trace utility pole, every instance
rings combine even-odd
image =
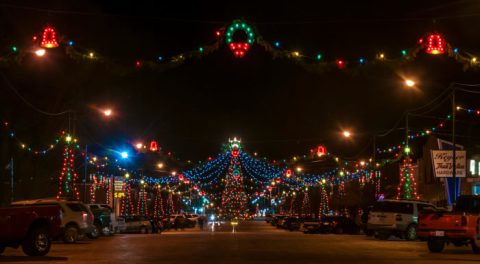
[[[85,145],[85,150],[84,167],[84,202],[87,203],[88,203],[87,198],[87,182],[88,164],[88,145]]]
[[[452,156],[452,172],[453,192],[453,198],[452,200],[454,205],[456,202],[457,194],[456,173],[456,147],[455,132],[456,134],[455,127],[456,114],[455,97],[455,87],[456,86],[452,85],[452,143],[453,147]]]
[[[14,162],[13,157],[11,157],[10,164],[10,168],[11,184],[11,202],[15,201],[14,200]]]

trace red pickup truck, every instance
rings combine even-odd
[[[419,238],[428,241],[428,247],[431,252],[437,253],[443,251],[446,243],[450,243],[456,246],[462,246],[470,244],[474,253],[480,254],[480,196],[465,195],[459,197],[455,206],[452,212],[441,211],[429,212],[425,212],[419,215],[419,224],[417,230],[417,234]]]
[[[52,238],[58,235],[61,230],[61,226],[62,212],[60,207],[56,205],[35,205],[23,206],[19,205],[4,208],[0,208],[0,255],[8,247],[18,248],[20,245],[26,255],[33,256],[44,256],[49,252]]]

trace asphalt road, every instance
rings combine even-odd
[[[24,256],[21,249],[7,249],[0,258],[0,262],[25,263],[88,263],[92,264],[103,263],[186,263],[190,264],[211,263],[352,263],[468,263],[480,263],[480,255],[473,255],[468,247],[457,248],[449,245],[443,253],[437,254],[428,253],[425,242],[410,242],[397,240],[381,241],[361,235],[339,235],[311,234],[307,235],[300,232],[291,232],[277,229],[263,222],[241,222],[234,234],[230,226],[216,227],[215,232],[188,229],[175,231],[168,231],[161,234],[123,234],[110,237],[102,237],[97,240],[84,241],[71,245],[56,242],[48,256],[39,258],[32,258]]]

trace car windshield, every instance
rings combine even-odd
[[[412,214],[413,214],[413,203],[402,202],[380,201],[382,202],[377,202],[373,207],[372,211],[375,212],[395,213]]]
[[[71,210],[75,212],[87,211],[86,208],[86,207],[79,203],[66,203],[67,207]]]

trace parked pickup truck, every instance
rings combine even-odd
[[[0,255],[8,247],[18,248],[20,245],[27,256],[44,256],[49,252],[52,238],[58,235],[61,230],[62,212],[60,207],[56,205],[35,205],[23,206],[19,205],[5,208],[0,208]]]
[[[456,246],[461,246],[470,244],[474,253],[480,254],[480,196],[464,195],[466,196],[460,196],[452,212],[438,210],[431,212],[424,212],[419,215],[419,224],[417,233],[419,238],[428,241],[428,247],[431,252],[437,253],[442,251],[446,243],[451,243]]]

